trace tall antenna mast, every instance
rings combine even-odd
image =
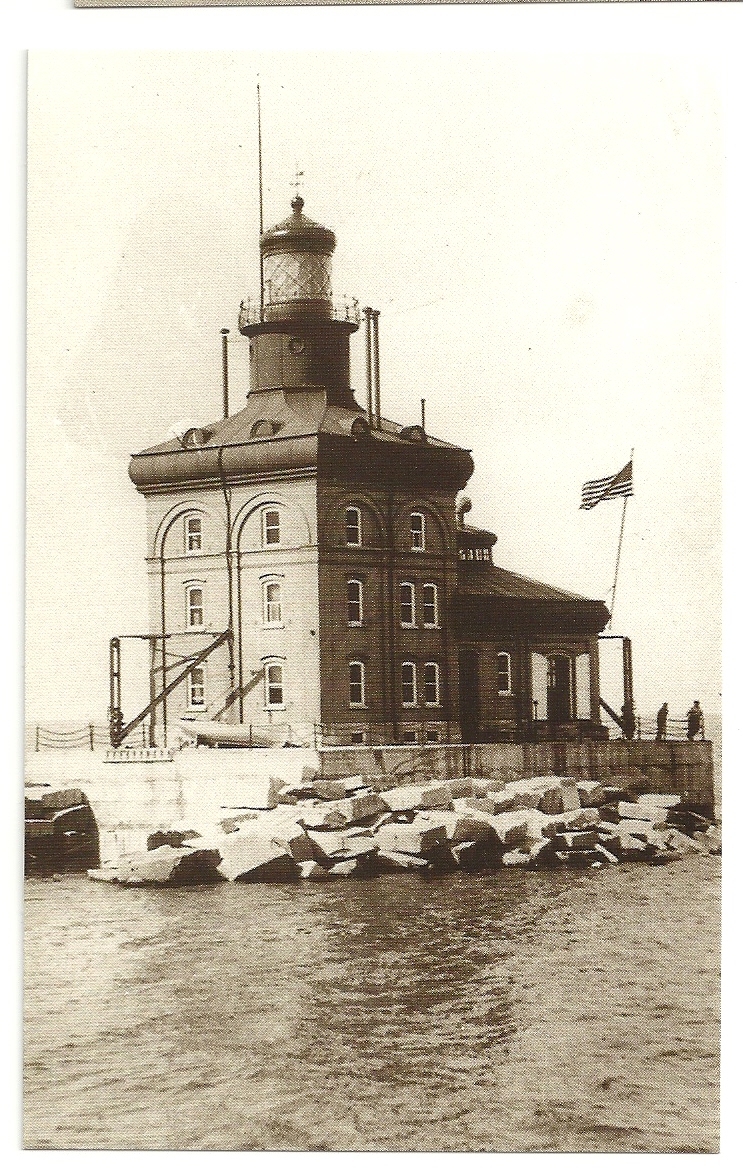
[[[264,231],[263,204],[262,163],[261,107],[260,92],[260,85],[258,81],[257,86],[257,120],[258,142],[258,175],[259,197],[259,232],[261,237]],[[260,300],[261,320],[263,320],[264,300],[264,286],[263,255],[259,248],[260,262]]]

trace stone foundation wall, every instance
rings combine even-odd
[[[664,794],[680,794],[683,802],[693,805],[702,813],[714,813],[714,777],[711,742],[628,742],[617,740],[605,742],[547,742],[543,743],[454,745],[323,748],[318,752],[323,775],[331,777],[359,774],[395,773],[408,780],[422,781],[428,778],[451,778],[466,775],[510,781],[522,777],[535,777],[555,774],[602,780],[615,776],[638,774],[648,780],[639,789]]]

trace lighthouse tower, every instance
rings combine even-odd
[[[350,335],[359,328],[357,303],[334,305],[332,297],[332,258],[336,242],[334,233],[303,214],[304,201],[298,194],[292,202],[292,216],[263,234],[260,241],[262,290],[260,301],[243,303],[239,320],[240,332],[250,339],[250,394],[281,389],[288,392],[313,390],[324,394],[327,403],[357,409],[350,386]]]
[[[165,740],[174,723],[193,718],[248,730],[254,743],[441,741],[458,736],[457,657],[445,619],[458,574],[454,500],[474,467],[467,451],[429,437],[420,424],[404,427],[381,417],[377,377],[372,411],[371,373],[378,370],[376,311],[366,311],[369,384],[366,411],[357,402],[350,384],[350,339],[361,323],[358,304],[334,301],[331,284],[335,234],[305,215],[302,197],[294,197],[291,215],[260,237],[261,295],[241,304],[238,325],[250,348],[250,384],[243,410],[133,456],[129,475],[147,502],[152,704],[148,717],[153,742]]]

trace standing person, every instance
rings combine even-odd
[[[634,708],[631,702],[626,702],[622,705],[621,714],[623,734],[626,740],[633,740],[636,729],[636,722]]]
[[[703,713],[698,700],[695,700],[691,708],[687,714],[687,739],[690,741],[694,739],[701,729],[702,735],[704,739],[704,722]]]
[[[664,702],[659,710],[657,714],[657,728],[656,741],[661,741],[666,740],[667,730],[667,723],[669,708],[667,702]]]

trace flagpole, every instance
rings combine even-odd
[[[612,623],[618,577],[622,545],[627,505],[629,499],[626,495],[623,500],[623,506],[615,570],[612,591],[609,621],[607,627],[611,628]],[[633,460],[634,449],[631,449],[630,464]]]

